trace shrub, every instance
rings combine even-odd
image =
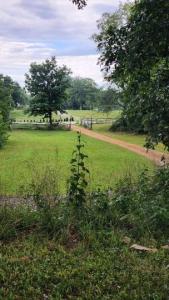
[[[0,121],[0,148],[2,148],[6,142],[8,138],[8,132],[7,134],[8,126],[8,125],[3,122],[1,118]]]
[[[165,166],[164,168],[159,168],[151,175],[148,170],[144,170],[137,179],[134,181],[129,178],[124,178],[117,186],[114,194],[113,199],[115,205],[114,209],[118,211],[119,221],[118,223],[130,229],[136,236],[144,234],[146,231],[153,235],[154,237],[159,238],[163,236],[167,237],[169,230],[169,167]]]
[[[146,132],[141,123],[137,120],[131,124],[132,123],[129,123],[125,117],[125,116],[122,115],[120,118],[113,123],[110,129],[110,131],[122,131],[135,133],[140,134],[145,134]]]
[[[38,216],[36,212],[32,210],[22,206],[16,207],[16,208],[8,206],[0,206],[0,240],[6,240],[12,238],[17,237],[18,234],[24,232],[22,231],[28,232],[37,226],[38,222]]]

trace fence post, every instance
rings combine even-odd
[[[93,129],[93,125],[92,118],[91,116],[91,122],[90,129],[92,130]]]
[[[70,115],[70,121],[69,128],[71,131],[71,117]]]

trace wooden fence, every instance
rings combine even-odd
[[[86,119],[81,119],[80,125],[85,127],[88,128],[92,129],[92,126],[95,124],[110,124],[110,125],[113,123],[114,119],[110,118],[84,118]]]
[[[48,122],[38,122],[35,120],[27,120],[29,121],[23,120],[25,121],[16,121],[12,122],[11,127],[11,129],[44,129],[49,129],[50,125],[50,123]],[[68,122],[61,122],[57,120],[58,121],[54,121],[52,125],[52,129],[62,129],[69,130],[71,129],[71,125],[75,123],[75,122],[70,121]]]

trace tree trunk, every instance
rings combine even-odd
[[[52,121],[52,111],[50,111],[49,114],[49,120],[50,128],[52,128],[52,124],[53,126]]]

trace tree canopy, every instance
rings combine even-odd
[[[23,88],[21,88],[21,87],[17,82],[13,82],[12,85],[12,95],[11,93],[12,98],[13,106],[17,108],[18,107],[23,106],[29,103],[29,97],[25,92]]]
[[[29,97],[26,93],[24,89],[20,86],[18,82],[14,81],[10,76],[5,76],[1,74],[0,76],[3,81],[4,85],[3,83],[4,88],[8,89],[10,91],[11,101],[10,103],[11,107],[17,107],[26,105],[29,101]]]
[[[12,99],[11,98],[11,85],[9,85],[10,80],[10,77],[5,77],[2,75],[0,75],[0,148],[3,146],[7,139],[7,132],[9,128],[9,117]]]
[[[30,67],[29,74],[25,74],[26,78],[25,83],[27,89],[30,93],[32,97],[30,103],[29,112],[33,115],[42,115],[45,117],[49,118],[50,125],[52,125],[52,113],[55,112],[60,111],[62,112],[64,108],[64,102],[66,101],[67,95],[66,91],[70,84],[70,75],[71,71],[65,66],[59,67],[54,56],[50,59],[48,59],[44,62],[40,64],[32,63]]]
[[[108,88],[100,91],[100,96],[98,105],[100,110],[106,113],[111,112],[109,111],[115,110],[120,108],[120,96],[118,91],[111,87],[108,87]]]
[[[165,0],[156,0],[152,1],[146,0],[138,0],[132,5],[122,7],[115,13],[111,15],[103,16],[102,20],[98,23],[99,33],[94,36],[98,49],[101,53],[100,60],[106,79],[114,83],[122,90],[122,94],[124,110],[122,116],[123,120],[128,128],[137,131],[137,127],[149,133],[149,138],[147,146],[153,146],[154,143],[162,142],[165,146],[169,148],[169,89],[168,85],[169,71],[169,2]]]
[[[68,103],[67,104],[67,108],[76,109],[93,109],[96,105],[99,95],[99,89],[96,84],[95,81],[89,78],[85,78],[77,77],[75,78],[71,78],[71,85],[68,91],[69,99]]]

